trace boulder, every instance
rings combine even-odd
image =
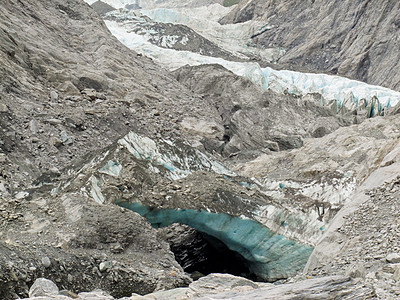
[[[59,294],[59,290],[56,284],[50,280],[43,278],[37,278],[29,290],[29,297],[48,296],[54,296]]]

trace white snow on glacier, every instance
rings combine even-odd
[[[312,93],[321,94],[325,105],[335,99],[338,108],[345,107],[350,110],[360,106],[372,105],[375,115],[387,107],[396,105],[400,99],[400,93],[380,86],[374,86],[358,81],[336,76],[321,74],[304,73],[286,70],[278,71],[268,67],[263,69],[256,63],[244,63],[227,61],[219,58],[209,57],[186,51],[177,51],[170,49],[163,49],[156,46],[147,41],[147,37],[130,32],[130,22],[125,20],[124,22],[106,21],[107,25],[112,33],[123,43],[134,50],[153,59],[168,69],[173,70],[186,65],[219,64],[238,75],[246,77],[266,90],[270,89],[278,93],[286,92],[297,95],[304,95]],[[107,3],[117,8],[122,8],[126,5],[138,3],[147,8],[159,7],[151,10],[140,10],[140,12],[158,22],[181,24],[188,26],[225,49],[237,54],[254,52],[253,48],[247,46],[248,38],[264,24],[256,22],[248,22],[237,24],[221,25],[217,21],[231,9],[217,4],[196,8],[160,8],[161,4],[154,0],[147,1],[125,0],[103,0]],[[283,49],[263,49],[257,53],[270,61],[278,58],[285,53]],[[130,15],[129,11],[122,11],[117,14],[122,14]],[[95,0],[85,0],[90,4]]]
[[[227,8],[217,4],[207,6],[189,9],[187,8],[176,8],[172,9],[160,8],[148,10],[140,10],[141,13],[149,17],[154,21],[164,23],[182,24],[189,27],[201,35],[212,41],[226,50],[230,51],[237,56],[243,56],[242,54],[250,56],[259,57],[268,62],[274,62],[286,53],[283,48],[263,48],[252,46],[251,37],[262,29],[265,30],[269,28],[265,23],[253,20],[241,23],[221,25],[218,21],[232,9],[232,7]]]
[[[245,63],[228,61],[220,58],[210,57],[191,52],[160,48],[148,42],[144,36],[129,31],[129,22],[105,21],[111,32],[123,43],[130,48],[153,59],[158,63],[171,70],[176,69],[185,65],[220,64],[237,75],[246,77],[266,90],[270,89],[278,93],[282,93],[286,92],[298,95],[304,95],[312,93],[319,93],[327,103],[332,100],[336,100],[339,106],[343,105],[349,109],[357,107],[361,99],[365,99],[367,101],[362,105],[366,105],[376,97],[379,101],[381,107],[375,108],[380,110],[384,107],[393,106],[397,104],[400,100],[400,93],[383,87],[370,85],[362,82],[332,75],[320,74],[304,73],[286,70],[277,71],[271,68],[262,68],[256,63]]]

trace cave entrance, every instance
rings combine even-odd
[[[251,272],[248,266],[249,262],[244,257],[238,253],[229,249],[225,244],[216,238],[186,225],[178,224],[173,224],[167,227],[161,228],[159,230],[163,237],[169,244],[172,252],[174,253],[176,261],[181,265],[185,272],[189,273],[194,280],[211,273],[226,273],[247,278],[254,281],[258,279],[256,275]]]

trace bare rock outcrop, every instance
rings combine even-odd
[[[242,22],[254,19],[265,22],[265,26],[251,38],[254,43],[267,48],[283,47],[286,51],[285,55],[279,59],[277,63],[292,69],[300,69],[312,71],[321,71],[339,75],[394,89],[400,91],[399,54],[399,40],[400,24],[398,18],[400,7],[399,2],[393,0],[356,2],[352,1],[324,1],[320,0],[310,1],[291,0],[283,1],[263,1],[255,0],[247,1],[243,0],[233,11],[221,20],[222,24]]]

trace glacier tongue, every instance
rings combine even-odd
[[[366,84],[366,83],[337,76],[322,74],[303,73],[299,72],[285,70],[277,71],[267,67],[262,69],[266,80],[264,88],[269,88],[279,93],[286,91],[291,94],[302,95],[310,93],[319,93],[327,100],[337,100],[339,105],[344,105],[350,108],[357,107],[361,99],[365,99],[367,104],[374,96],[378,99],[381,105],[387,107],[396,105],[400,99],[400,93],[383,87]]]
[[[317,93],[322,96],[326,104],[333,100],[336,101],[339,108],[343,106],[350,110],[359,106],[365,106],[371,104],[371,101],[380,101],[374,109],[376,114],[380,113],[382,108],[396,105],[400,99],[400,93],[383,87],[370,85],[362,82],[332,75],[304,73],[286,70],[278,71],[268,67],[262,69],[257,63],[228,61],[220,58],[210,57],[187,51],[178,51],[160,48],[148,42],[145,37],[129,31],[129,22],[105,21],[111,32],[124,44],[137,52],[150,57],[163,66],[171,70],[176,69],[185,65],[220,64],[237,75],[246,77],[266,90],[270,89],[278,93],[289,93],[299,95],[304,95],[312,93]],[[360,101],[365,98],[364,102]]]
[[[257,33],[262,29],[269,28],[265,23],[253,20],[241,23],[221,25],[218,21],[232,9],[224,7],[218,4],[211,5],[191,9],[185,8],[176,8],[172,9],[160,8],[148,10],[140,10],[141,13],[149,17],[154,21],[164,23],[182,24],[189,27],[206,38],[212,41],[221,47],[232,52],[236,56],[243,56],[258,57],[264,61],[269,62],[274,62],[286,53],[283,48],[266,48],[252,47],[250,37]]]

